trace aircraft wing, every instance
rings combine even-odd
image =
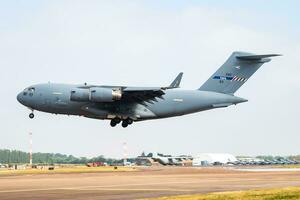
[[[153,103],[153,101],[157,102],[156,98],[160,98],[163,99],[163,97],[161,97],[165,94],[164,90],[168,89],[167,88],[159,87],[125,87],[124,89],[123,87],[123,92],[122,99],[126,101],[134,102],[138,102],[139,103],[144,104],[143,102]]]
[[[80,86],[77,88],[85,89],[89,89],[93,87],[104,88],[119,88],[122,92],[122,97],[119,101],[136,102],[145,105],[146,105],[145,102],[152,103],[157,101],[156,98],[164,99],[163,98],[162,96],[166,93],[164,91],[167,89],[173,89],[169,87],[137,87],[123,86],[119,86],[93,85],[82,85],[84,86]]]
[[[85,89],[89,89],[94,87],[101,88],[105,88],[118,89],[122,92],[122,96],[120,100],[121,101],[134,102],[139,103],[145,105],[146,102],[153,104],[155,102],[157,102],[157,98],[163,99],[163,95],[165,94],[164,90],[170,89],[179,88],[183,73],[181,71],[174,80],[169,86],[165,87],[139,87],[121,86],[117,86],[97,85],[89,85],[85,84],[80,86],[78,86],[78,88]]]

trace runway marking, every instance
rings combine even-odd
[[[103,188],[95,189],[97,188],[93,189],[76,189],[71,188],[67,189],[61,189],[64,190],[70,190],[87,191],[93,191],[97,190],[106,191],[174,191],[189,192],[194,190],[186,189],[180,189],[164,188],[157,188],[159,189],[151,188],[153,189],[149,188],[134,188],[136,189],[130,188]]]
[[[172,192],[176,191],[183,192],[190,192],[194,190],[188,189],[181,189],[163,188],[123,188],[99,188],[95,187],[93,188],[54,188],[36,189],[26,189],[14,190],[0,191],[0,193],[10,193],[29,192],[44,191],[63,190],[68,190],[85,191],[168,191]]]
[[[238,171],[256,172],[288,172],[292,171],[292,172],[296,171],[300,171],[300,168],[245,168],[241,169],[235,169]]]
[[[174,184],[192,184],[199,183],[199,181],[195,182],[196,181],[186,181],[184,182],[163,182],[151,183],[133,184],[120,184],[101,186],[85,186],[71,187],[53,188],[45,188],[27,189],[8,190],[6,190],[0,191],[0,193],[7,193],[26,192],[41,191],[60,190],[82,190],[87,189],[91,190],[91,188],[94,188],[100,190],[101,188],[104,190],[109,190],[107,189],[116,190],[121,190],[123,189],[115,188],[111,188],[113,187],[117,187],[136,186],[148,186],[155,185]],[[176,189],[164,189],[171,191],[171,190],[178,191],[180,191]],[[159,189],[153,189],[150,190],[160,190]],[[140,189],[135,189],[138,190]]]
[[[135,188],[133,189],[129,188],[125,188],[123,187],[137,186],[149,186],[173,184],[196,184],[203,183],[202,179],[200,179],[196,181],[180,181],[162,182],[142,183],[122,184],[102,185],[104,186],[98,185],[85,186],[65,187],[44,188],[26,189],[5,190],[0,191],[0,193],[11,193],[26,192],[43,191],[64,190],[101,190],[105,191],[105,190],[109,191],[109,190],[113,191],[114,190],[119,191],[123,190],[134,191],[143,191],[141,190],[153,191],[192,191],[198,188],[190,189],[179,189],[163,188],[155,189],[157,188],[150,189],[152,188]],[[224,182],[238,181],[238,179],[234,179],[232,180],[221,180]],[[251,179],[247,179],[251,182],[252,181],[263,181],[265,180]],[[284,180],[272,180],[275,181],[279,181],[277,182],[286,181]],[[204,182],[206,183],[208,182],[212,182],[209,180],[205,180]],[[299,180],[289,180],[292,182],[296,181],[297,182]],[[113,188],[115,187],[121,187],[123,188]],[[215,181],[218,179],[215,179],[211,181]]]

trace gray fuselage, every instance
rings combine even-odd
[[[17,98],[20,103],[32,110],[36,110],[50,113],[59,114],[76,115],[99,119],[112,119],[117,117],[121,119],[131,118],[133,121],[137,121],[178,116],[197,112],[216,108],[225,107],[247,101],[247,100],[232,95],[208,91],[173,89],[166,89],[162,98],[156,98],[155,101],[141,103],[118,100],[111,102],[80,102],[72,101],[70,97],[72,90],[83,85],[61,84],[47,83],[45,84],[39,84],[31,86],[18,94]]]
[[[111,119],[110,125],[113,127],[122,122],[122,126],[126,127],[136,121],[164,118],[178,116],[202,111],[217,108],[225,107],[248,101],[247,100],[233,95],[264,63],[271,61],[270,57],[280,56],[280,54],[265,54],[259,55],[251,53],[237,51],[232,53],[222,66],[214,73],[209,77],[207,81],[196,90],[183,90],[179,88],[183,73],[179,73],[169,86],[165,87],[139,87],[117,86],[80,85],[62,84],[55,84],[51,83],[34,85],[27,88],[17,96],[18,101],[32,110],[36,110],[58,114],[76,115],[99,119]],[[29,117],[33,118],[34,114],[30,113]]]

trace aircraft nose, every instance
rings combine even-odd
[[[22,92],[17,95],[17,99],[19,103],[23,104],[22,93]]]

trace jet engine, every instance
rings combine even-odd
[[[93,102],[112,102],[116,100],[120,100],[122,96],[122,91],[118,88],[105,88],[97,87],[93,87],[91,88],[90,89],[90,93],[89,100]]]
[[[89,101],[89,98],[90,94],[89,89],[83,89],[77,88],[71,91],[71,93],[70,100],[73,101],[85,102]]]
[[[91,102],[112,102],[116,100],[120,100],[122,96],[122,92],[121,89],[117,88],[108,88],[96,87],[92,87],[88,89],[77,88],[71,91],[70,101],[86,102],[90,101]]]

